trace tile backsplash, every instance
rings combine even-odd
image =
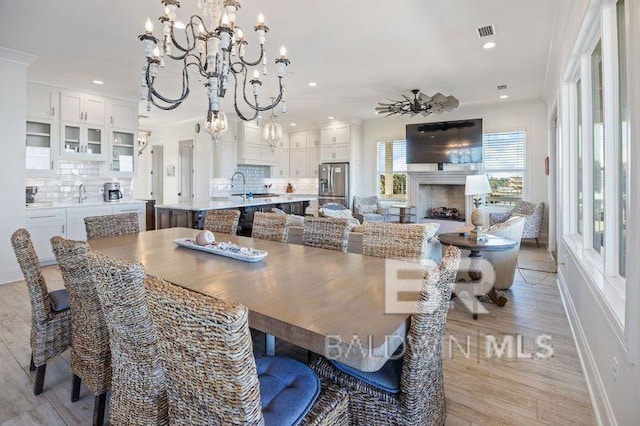
[[[38,186],[38,192],[35,197],[35,202],[50,201],[56,201],[60,202],[71,201],[77,201],[78,195],[79,185],[83,184],[86,189],[87,201],[99,201],[103,199],[103,195],[101,191],[104,183],[114,181],[120,182],[121,186],[121,190],[124,198],[132,198],[133,194],[133,178],[123,178],[113,179],[100,176],[100,171],[101,163],[97,162],[77,161],[61,161],[57,162],[56,174],[51,176],[33,177],[27,177],[26,182],[26,186]]]
[[[239,165],[237,169],[245,175],[246,181],[246,192],[261,193],[265,192],[282,194],[286,192],[287,184],[291,183],[295,193],[302,194],[317,194],[317,179],[313,178],[284,179],[282,178],[270,178],[270,167],[266,166],[255,166]],[[242,178],[237,176],[234,180],[234,185],[232,188],[230,178],[217,178],[211,179],[210,188],[210,196],[214,197],[225,196],[242,193]],[[272,185],[266,189],[265,185]]]

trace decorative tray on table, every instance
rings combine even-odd
[[[202,251],[235,259],[247,262],[258,262],[264,259],[268,254],[268,252],[252,248],[239,246],[231,242],[214,242],[210,244],[202,245],[198,245],[193,238],[180,238],[173,241],[179,246],[191,249]]]

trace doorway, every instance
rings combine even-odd
[[[193,139],[179,141],[179,174],[180,178],[179,187],[179,202],[192,202],[194,198],[194,170],[193,163],[194,143]]]
[[[162,145],[153,145],[151,148],[152,163],[151,174],[151,198],[155,200],[157,204],[163,204],[163,196],[164,192],[163,185],[164,156]]]

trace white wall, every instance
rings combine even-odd
[[[10,242],[10,236],[17,229],[25,226],[25,191],[23,183],[25,179],[25,145],[26,123],[27,67],[36,57],[27,55],[0,47],[0,114],[0,144],[2,151],[0,158],[0,169],[2,173],[3,180],[9,180],[14,184],[4,185],[2,193],[2,214],[0,224],[0,283],[11,282],[22,278]]]
[[[601,425],[636,425],[640,420],[640,358],[638,352],[640,305],[640,266],[637,259],[640,254],[640,224],[638,220],[640,185],[640,149],[637,143],[640,133],[640,83],[637,77],[640,73],[640,2],[627,0],[631,10],[630,22],[629,71],[631,126],[630,174],[631,180],[629,190],[631,207],[628,219],[628,263],[626,289],[625,327],[621,327],[599,290],[596,278],[598,274],[584,268],[579,256],[574,255],[580,250],[572,250],[571,238],[559,238],[559,270],[558,281],[581,359],[595,411]],[[581,53],[576,49],[583,23],[601,2],[596,0],[574,0],[561,5],[557,19],[545,88],[545,96],[549,104],[548,115],[556,104],[561,109],[567,102],[560,96],[568,65]],[[559,206],[560,217],[568,215],[569,205],[565,203]],[[563,167],[570,168],[569,159],[565,157]],[[617,379],[614,380],[614,366],[617,362]],[[559,184],[556,191],[564,191]],[[566,137],[561,143],[569,143]],[[565,128],[562,134],[568,134]]]
[[[502,101],[498,103],[485,105],[463,106],[451,112],[427,117],[416,117],[412,119],[400,117],[377,118],[363,122],[363,160],[364,178],[362,195],[376,194],[376,145],[378,141],[397,140],[405,138],[405,125],[412,123],[432,122],[478,118],[483,118],[483,132],[495,132],[515,130],[526,130],[527,134],[526,149],[527,170],[524,178],[524,199],[535,202],[544,202],[548,206],[547,177],[544,172],[544,159],[548,155],[547,147],[548,129],[546,104],[541,101],[519,102]],[[546,235],[548,212],[546,208],[545,212],[544,239]]]

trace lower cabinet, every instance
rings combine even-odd
[[[86,217],[134,212],[138,214],[139,225],[142,232],[146,229],[146,203],[127,203],[122,205],[110,206],[112,205],[90,206],[85,207],[81,206],[56,209],[48,209],[26,210],[26,227],[30,234],[37,254],[41,264],[47,265],[56,263],[54,254],[51,248],[50,240],[54,235],[74,240],[86,240],[86,235],[84,219]]]

